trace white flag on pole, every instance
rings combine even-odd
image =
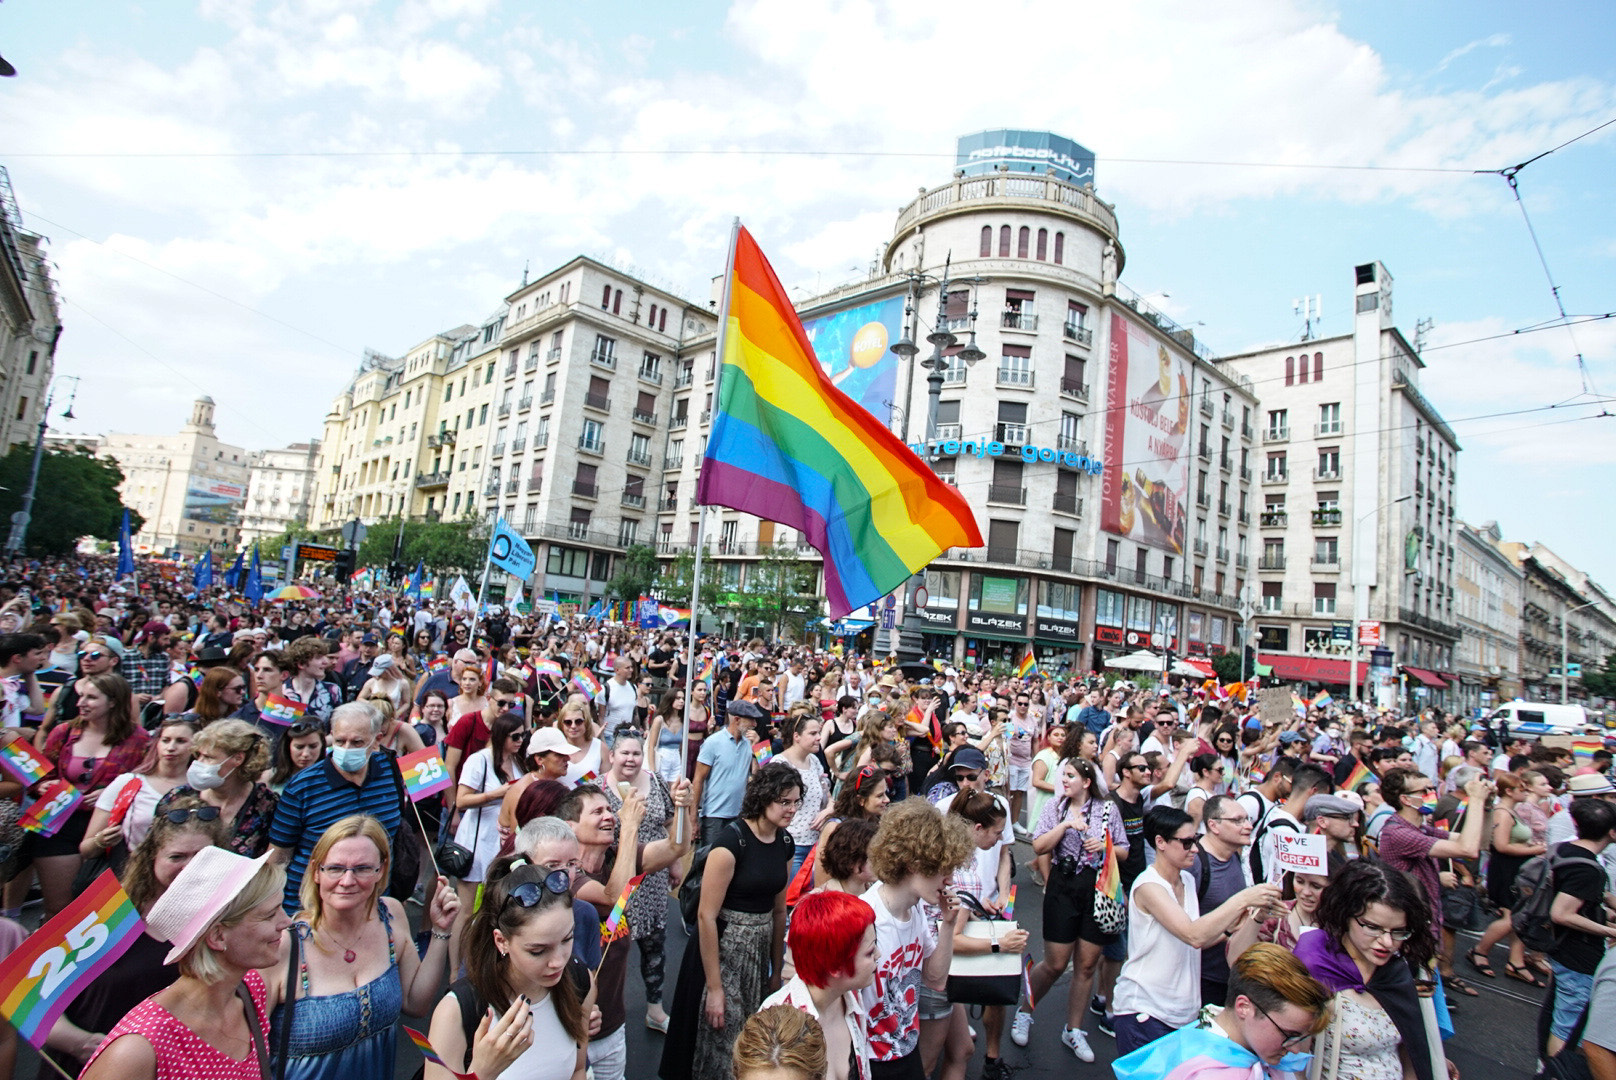
[[[455,580],[450,590],[450,599],[456,609],[468,613],[473,612],[476,604],[475,597],[463,575],[458,575]]]

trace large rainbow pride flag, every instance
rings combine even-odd
[[[797,529],[824,556],[825,593],[833,620],[890,593],[914,572],[951,547],[977,547],[984,543],[971,509],[957,490],[945,483],[876,418],[831,384],[817,359],[787,294],[750,233],[737,227],[729,293],[719,407],[700,472],[697,503],[726,506]]]

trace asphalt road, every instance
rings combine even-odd
[[[1456,1033],[1445,1049],[1465,1080],[1515,1080],[1535,1074],[1535,1032],[1542,991],[1503,976],[1503,949],[1494,951],[1495,980],[1480,977],[1460,959],[1458,974],[1480,992],[1477,998],[1450,996],[1456,1003],[1454,1018]],[[1050,991],[1038,1008],[1028,1047],[1016,1047],[1005,1034],[1003,1058],[1019,1080],[1064,1080],[1070,1076],[1110,1078],[1109,1063],[1115,1058],[1115,1044],[1091,1023],[1086,1028],[1097,1059],[1092,1065],[1080,1062],[1059,1041],[1066,1005],[1068,974]],[[656,1075],[664,1037],[644,1027],[644,996],[637,955],[630,960],[627,988],[628,1080],[652,1080]],[[1031,857],[1029,846],[1016,844],[1018,897],[1016,918],[1037,943],[1041,925],[1042,892],[1021,864]],[[670,998],[686,940],[676,915],[669,922],[666,989]],[[420,1055],[401,1032],[396,1080],[409,1080],[420,1066]],[[30,1046],[21,1047],[16,1077],[33,1077],[40,1066]],[[978,1049],[967,1072],[968,1080],[981,1076],[982,1051]],[[1460,949],[1472,947],[1479,934],[1460,935]],[[424,1030],[425,1022],[406,1021]],[[52,1080],[60,1080],[55,1073],[45,1074]]]

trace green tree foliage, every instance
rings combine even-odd
[[[663,598],[673,606],[684,607],[691,597],[694,568],[694,552],[688,548],[680,551],[671,561],[663,566],[657,585]],[[713,570],[713,563],[704,557],[704,570],[698,610],[712,615],[726,606],[726,596],[724,588]]]
[[[633,601],[648,593],[660,583],[661,575],[655,550],[647,545],[636,545],[628,547],[618,562],[618,571],[605,588],[607,595],[615,599]]]
[[[1616,698],[1616,652],[1607,656],[1601,669],[1585,666],[1581,683],[1589,694],[1604,698]]]
[[[798,557],[794,546],[777,544],[760,550],[760,560],[748,567],[746,585],[736,597],[734,605],[738,620],[744,626],[769,626],[776,640],[784,634],[799,635],[809,617],[820,613],[819,597],[814,593],[817,566]]]
[[[405,521],[403,527],[403,543],[400,558],[406,573],[412,572],[418,562],[424,563],[426,570],[435,573],[459,572],[467,575],[480,574],[487,553],[489,533],[488,527],[473,517],[450,521]],[[399,533],[399,519],[395,517],[378,521],[368,526],[366,537],[358,548],[357,566],[386,567],[393,559],[395,543]],[[338,537],[330,542],[340,545],[342,540]]]
[[[1220,682],[1227,684],[1240,681],[1241,677],[1242,659],[1240,651],[1234,650],[1219,654],[1211,658],[1211,663]]]
[[[80,453],[47,452],[43,455],[25,546],[26,554],[36,556],[71,554],[81,537],[89,536],[106,541],[117,541],[123,508],[117,487],[125,477],[113,462]],[[31,467],[33,448],[31,444],[16,444],[0,461],[0,513],[8,524],[12,514],[20,510]],[[131,532],[139,531],[144,519],[131,511]]]

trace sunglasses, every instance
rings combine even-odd
[[[859,770],[854,781],[854,789],[856,793],[866,784],[878,779],[883,779],[887,776],[885,770],[873,765],[866,765]]]
[[[87,650],[80,653],[81,658],[86,660],[110,658],[112,654],[108,652],[96,650]]]
[[[514,903],[525,909],[530,909],[540,904],[546,892],[555,895],[566,895],[570,893],[570,878],[568,872],[562,868],[548,872],[541,882],[526,882],[511,889],[506,897],[502,908]]]
[[[323,727],[321,722],[317,720],[310,721],[298,721],[289,726],[288,733],[290,737],[297,737],[318,732],[323,734]]]
[[[1165,838],[1172,842],[1179,843],[1186,852],[1194,850],[1198,842],[1198,837],[1191,836],[1189,837],[1173,837]]]
[[[204,806],[199,808],[170,810],[161,815],[173,824],[182,824],[194,815],[199,821],[208,822],[216,820],[220,817],[219,808],[211,806]]]

